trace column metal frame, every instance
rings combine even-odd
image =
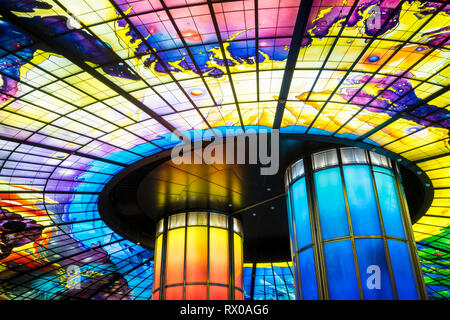
[[[360,300],[365,300],[362,287],[360,270],[357,255],[354,235],[349,203],[348,199],[347,190],[344,174],[342,158],[340,148],[335,148],[337,156],[338,164],[340,175],[341,182],[343,189],[343,193],[344,199],[347,218],[347,222],[348,226],[354,261],[355,271],[357,279],[358,289]]]
[[[308,155],[303,158],[304,164],[305,179],[310,216],[310,224],[312,227],[312,236],[315,235],[312,244],[315,251],[316,274],[319,299],[322,300],[329,300],[328,279],[326,271],[323,242],[319,213],[318,204],[316,200],[315,184],[314,180],[312,163],[312,159],[311,155]]]
[[[206,297],[208,301],[210,297],[210,285],[224,287],[228,288],[227,298],[231,300],[235,300],[235,290],[241,291],[244,300],[243,275],[242,280],[241,287],[236,287],[234,273],[235,269],[234,262],[234,234],[238,234],[243,239],[242,226],[239,234],[234,231],[234,217],[219,211],[211,210],[190,210],[188,211],[175,212],[163,218],[163,231],[157,236],[162,236],[162,242],[160,268],[160,282],[159,286],[156,290],[152,289],[152,294],[159,291],[159,300],[165,300],[166,288],[173,287],[183,286],[183,292],[182,299],[186,301],[186,285],[206,285],[207,289]],[[187,250],[187,232],[188,227],[197,227],[188,225],[188,221],[189,213],[202,212],[206,213],[207,221],[206,225],[197,225],[207,229],[207,275],[206,282],[186,282]],[[168,226],[169,224],[169,217],[179,213],[185,213],[185,221],[184,225],[170,229],[170,231],[178,229],[184,228],[183,282],[166,285],[165,280],[166,280],[167,248],[167,238],[169,230]],[[227,230],[228,244],[228,282],[227,284],[210,282],[210,229],[212,228]],[[218,226],[211,226],[210,219],[211,213],[215,213],[227,216],[227,227],[225,228]]]
[[[381,230],[383,241],[384,250],[390,276],[391,285],[395,301],[398,300],[398,294],[396,286],[394,274],[391,261],[390,254],[387,242],[386,235],[382,213],[375,179],[374,170],[370,154],[370,152],[365,152],[365,155],[368,161],[369,168],[371,176],[373,190],[375,196],[378,214]],[[406,240],[409,240],[405,232],[405,234]],[[392,161],[388,160],[392,167]],[[399,209],[403,212],[402,208]],[[392,172],[394,170],[391,168]]]
[[[393,161],[393,170],[396,189],[398,195],[401,208],[402,216],[402,222],[405,234],[407,246],[408,248],[410,261],[413,268],[413,274],[415,279],[417,292],[419,299],[428,300],[428,296],[425,283],[419,256],[416,244],[413,233],[411,220],[402,183],[402,179],[400,174],[400,170],[398,164]]]
[[[355,148],[364,151],[365,163],[343,163],[341,149],[346,147],[339,146],[332,148],[325,148],[308,153],[293,163],[286,169],[285,180],[286,193],[289,198],[290,220],[292,228],[291,253],[293,260],[297,299],[302,299],[301,277],[299,259],[300,253],[313,247],[317,285],[319,300],[329,299],[329,292],[324,253],[324,244],[344,240],[350,240],[351,242],[360,299],[364,300],[357,253],[356,252],[355,239],[379,239],[383,240],[384,251],[392,288],[393,298],[398,301],[398,294],[387,240],[393,240],[403,242],[407,244],[412,269],[419,299],[427,299],[427,294],[417,250],[412,231],[412,226],[410,218],[398,165],[394,161],[383,155],[389,162],[388,169],[392,172],[400,206],[402,224],[406,239],[386,235],[374,173],[374,167],[371,157],[371,151],[365,149]],[[343,167],[348,165],[362,165],[368,167],[372,182],[372,189],[376,202],[381,231],[381,235],[354,235]],[[314,174],[319,171],[339,167],[340,176],[342,185],[349,230],[349,236],[344,236],[323,240],[322,236],[320,219],[315,187]],[[291,188],[295,182],[303,178],[305,179],[307,194],[312,243],[297,250],[297,230]],[[320,151],[336,150],[337,164],[327,166],[313,170],[313,155]],[[291,168],[302,159],[305,173],[292,179]]]

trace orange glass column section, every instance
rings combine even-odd
[[[241,225],[238,220],[229,218],[225,215],[213,212],[190,212],[172,215],[158,222],[155,246],[153,293],[153,300],[222,300],[231,299],[233,290],[235,299],[243,299],[242,282],[242,272],[243,268],[242,245],[243,238]],[[232,275],[234,275],[234,282],[230,281]]]
[[[194,284],[186,285],[186,290],[185,294],[186,298],[194,300],[207,300],[207,289],[208,247],[208,231],[207,227],[202,227],[192,226],[187,228],[186,266],[186,273],[185,280],[186,284],[191,283],[196,283]]]
[[[235,276],[234,276],[236,292],[235,290],[235,300],[242,300],[243,292],[243,242],[242,237],[238,234],[234,232],[234,270]],[[240,290],[240,293],[236,293]]]
[[[185,258],[184,254],[185,248],[185,228],[178,228],[173,230],[169,230],[167,234],[166,263],[165,286],[178,285],[183,284],[183,278],[184,262]],[[179,290],[175,290],[173,286],[167,289],[167,293],[171,292],[171,296],[170,296],[172,300],[179,300],[183,299],[183,293],[181,290],[181,296]]]
[[[228,284],[229,286],[229,263],[228,240],[228,230],[214,227],[210,227],[210,253],[209,262],[210,266],[209,283],[210,284],[209,291],[209,300],[225,300],[229,299]]]

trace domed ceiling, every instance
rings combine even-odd
[[[97,207],[99,193],[113,176],[131,164],[172,147],[180,141],[180,135],[198,140],[200,131],[207,137],[241,133],[248,130],[277,129],[288,134],[346,138],[355,144],[366,143],[380,150],[387,150],[419,166],[432,181],[434,200],[426,213],[413,227],[430,299],[449,298],[450,130],[449,84],[450,6],[443,1],[353,0],[308,1],[292,0],[205,1],[201,0],[44,0],[0,0],[0,299],[151,299],[153,252],[119,236],[101,220]],[[74,277],[81,277],[81,283],[74,283]]]

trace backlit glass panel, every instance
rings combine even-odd
[[[5,289],[0,295],[2,299],[57,299],[69,292],[82,299],[68,284],[65,265],[73,258],[81,267],[83,289],[95,282],[90,298],[147,300],[152,297],[153,252],[120,236],[102,221],[97,208],[98,196],[108,181],[128,165],[174,146],[178,141],[172,133],[174,129],[190,131],[194,129],[222,131],[247,125],[272,129],[276,113],[282,110],[280,127],[283,133],[345,138],[350,142],[364,142],[416,162],[427,175],[450,166],[448,90],[449,77],[447,29],[449,25],[449,12],[446,2],[420,1],[378,1],[377,5],[384,13],[374,18],[374,7],[363,1],[313,1],[301,46],[289,65],[287,59],[301,1],[240,1],[214,3],[211,10],[206,1],[131,1],[41,0],[37,1],[5,1],[1,2],[0,77],[0,224],[15,220],[31,219],[40,236],[25,243],[18,239],[1,246],[0,268],[12,277],[18,265],[29,273],[40,264],[39,256],[45,256],[53,271],[35,278],[19,275],[21,286],[17,287],[9,276],[2,280]],[[441,280],[441,264],[447,264],[449,247],[448,220],[450,188],[448,171],[432,178],[434,199],[426,214],[414,226],[415,240],[427,245],[419,246],[432,299],[448,298],[448,283]],[[120,288],[103,290],[106,275],[120,275]],[[291,84],[285,97],[279,93],[286,82]],[[293,67],[293,77],[285,80],[285,69]],[[286,104],[277,109],[278,99],[286,98]]]
[[[342,184],[339,168],[332,168],[330,169],[325,169],[314,173],[315,189],[319,209],[320,221],[323,240],[349,235],[348,223]]]

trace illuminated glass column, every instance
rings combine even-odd
[[[243,300],[243,237],[241,223],[236,219],[223,214],[212,212],[186,212],[172,215],[158,222],[156,235],[154,265],[153,300],[220,300],[224,299]]]
[[[304,157],[290,166],[285,175],[291,244],[296,283],[296,294],[298,299],[426,299],[426,294],[410,222],[409,215],[397,166],[387,158],[375,153],[357,148],[338,148],[315,153]]]

